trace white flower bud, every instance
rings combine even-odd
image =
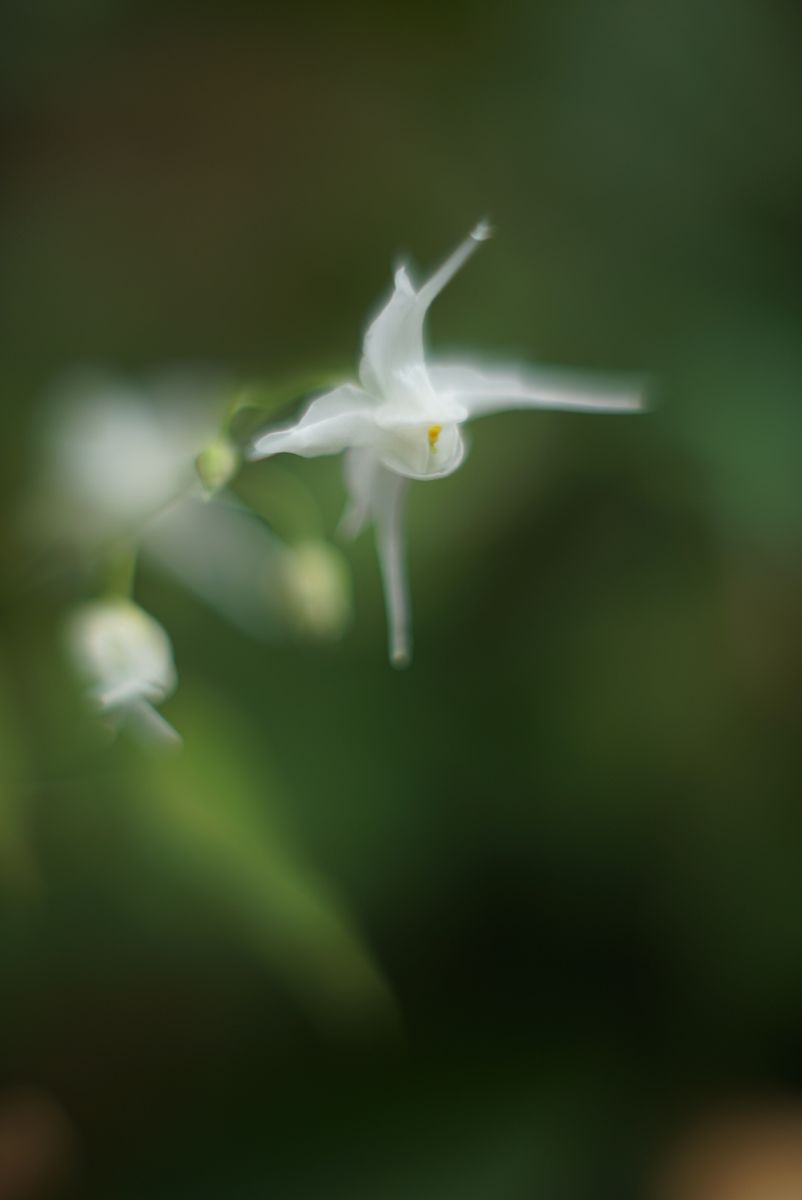
[[[229,438],[222,435],[208,444],[196,457],[195,466],[202,483],[209,494],[213,494],[227,484],[239,468],[241,459],[239,452]]]
[[[162,626],[137,605],[126,599],[116,598],[89,602],[73,610],[68,620],[65,632],[66,649],[76,671],[85,683],[88,697],[115,729],[125,727],[142,739],[176,743],[181,740],[178,735],[154,708],[175,689],[177,679],[170,640]]]

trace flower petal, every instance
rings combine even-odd
[[[608,412],[630,412],[643,410],[646,406],[644,381],[631,377],[621,378],[603,374],[575,372],[553,368],[531,369],[514,366],[486,366],[467,362],[429,364],[429,377],[439,397],[462,404],[472,417],[519,408],[534,408]]]
[[[144,745],[157,744],[166,748],[179,748],[182,744],[182,737],[169,722],[147,701],[140,700],[126,707],[122,715],[122,723],[127,731]]]
[[[349,538],[356,538],[372,515],[372,503],[376,473],[380,468],[379,460],[372,449],[353,449],[346,452],[344,459],[344,476],[348,497],[345,510],[340,520],[338,531],[341,536]]]
[[[402,266],[395,272],[394,289],[389,300],[370,325],[364,339],[360,378],[364,387],[373,394],[392,400],[416,398],[416,389],[409,387],[410,378],[420,385],[426,383],[424,363],[423,326],[427,310],[432,301],[471,255],[479,243],[491,236],[487,223],[481,223],[421,288],[416,292],[406,268]]]
[[[411,658],[410,606],[404,552],[403,525],[407,480],[399,474],[384,467],[374,451],[355,450],[350,452],[345,461],[345,479],[350,497],[339,528],[347,536],[356,536],[370,517],[374,523],[377,550],[382,578],[387,616],[390,661],[397,667],[407,666]]]
[[[375,436],[374,404],[362,390],[350,384],[345,384],[313,400],[297,423],[287,428],[266,433],[255,441],[249,457],[255,460],[279,453],[292,453],[307,457],[337,453],[350,446],[369,445]]]
[[[180,744],[180,737],[152,705],[161,701],[175,688],[177,680],[170,641],[164,629],[151,617],[131,601],[120,599],[91,601],[74,609],[65,628],[66,647],[78,672],[84,678],[88,697],[115,730],[124,726],[143,741],[153,740]]]
[[[481,221],[425,284],[419,289],[418,300],[426,308],[466,262],[475,251],[479,244],[489,239],[493,234],[487,221]]]
[[[376,542],[387,610],[389,653],[391,664],[397,667],[407,666],[411,660],[412,645],[409,595],[404,546],[404,522],[407,481],[394,472],[379,467],[374,475],[372,505],[376,536]]]

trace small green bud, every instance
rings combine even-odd
[[[213,494],[229,482],[240,466],[241,458],[239,450],[227,437],[221,435],[206,446],[196,457],[195,466],[201,481],[209,494]]]

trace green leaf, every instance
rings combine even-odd
[[[266,961],[319,1024],[336,1027],[353,1022],[392,1029],[397,1017],[394,998],[345,905],[281,834],[276,814],[277,787],[267,771],[264,756],[242,728],[235,728],[223,705],[184,685],[179,720],[185,739],[185,750],[177,756],[152,761],[147,770],[147,786],[137,790],[136,803],[142,831],[176,871],[190,873],[193,888],[200,888],[242,939]]]
[[[13,697],[4,680],[0,677],[0,891],[8,891],[19,896],[30,896],[39,892],[41,885],[41,878],[31,842],[26,809],[26,798],[29,793],[28,764],[24,749],[24,741],[15,712]]]

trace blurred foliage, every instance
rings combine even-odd
[[[722,1097],[802,1088],[802,728],[802,405],[799,12],[784,0],[537,2],[300,6],[9,0],[2,21],[0,253],[6,290],[0,404],[0,784],[1,1088],[39,1087],[73,1129],[75,1194],[91,1196],[491,1197],[648,1195],[673,1134]],[[102,736],[61,659],[63,612],[86,595],[87,581],[58,547],[33,560],[21,532],[38,458],[46,393],[65,370],[96,363],[136,382],[167,363],[221,367],[245,397],[234,428],[252,429],[252,402],[271,412],[349,365],[399,252],[431,265],[486,213],[499,232],[432,311],[433,345],[583,366],[647,369],[659,380],[659,406],[637,421],[522,413],[475,425],[470,460],[454,477],[412,490],[410,541],[417,661],[403,676],[386,667],[379,581],[369,537],[350,548],[356,617],[341,642],[315,645],[279,633],[255,642],[143,558],[135,598],[171,632],[181,685],[164,710],[185,736],[184,756],[157,760]],[[235,493],[290,542],[332,534],[343,498],[337,462],[290,460],[244,467]]]

